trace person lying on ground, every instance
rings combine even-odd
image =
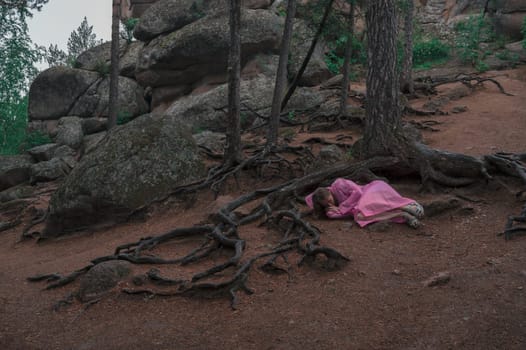
[[[362,227],[375,222],[386,221],[387,220],[398,223],[407,223],[410,227],[415,228],[419,227],[420,223],[419,219],[423,218],[424,212],[423,207],[413,199],[402,197],[398,192],[385,182],[380,180],[375,180],[368,184],[361,186],[348,179],[338,178],[328,187],[320,187],[306,197],[305,200],[308,206],[313,209],[315,217],[341,218],[352,217]]]

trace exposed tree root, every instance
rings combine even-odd
[[[424,130],[428,130],[434,132],[440,131],[440,129],[437,129],[432,126],[434,126],[442,124],[443,123],[434,120],[416,121],[412,120],[408,122],[417,128],[417,129]]]
[[[384,152],[397,155],[398,162],[392,166],[387,168],[392,172],[405,175],[415,173],[420,175],[423,189],[430,191],[434,190],[436,184],[449,187],[459,187],[468,185],[483,180],[488,180],[492,178],[488,172],[486,162],[481,159],[467,155],[434,149],[416,140],[411,136],[400,133],[387,142],[390,149]],[[362,158],[364,155],[360,143],[354,148]]]
[[[297,196],[327,180],[342,176],[352,176],[367,170],[385,169],[397,163],[398,159],[391,157],[380,157],[352,164],[342,163],[299,178],[293,179],[272,187],[256,190],[241,196],[220,209],[218,215],[221,222],[215,225],[209,225],[181,228],[159,235],[144,238],[116,247],[114,254],[93,259],[90,264],[65,276],[56,273],[29,277],[29,282],[47,281],[47,289],[57,288],[72,282],[98,264],[109,260],[125,260],[135,264],[176,264],[182,266],[194,264],[207,258],[211,253],[220,249],[226,249],[232,252],[229,259],[210,268],[196,273],[187,280],[164,278],[158,269],[152,269],[147,272],[144,280],[159,287],[155,288],[148,287],[133,289],[128,288],[122,291],[130,294],[145,293],[151,295],[167,296],[230,297],[232,307],[236,306],[237,300],[236,291],[252,292],[246,283],[251,269],[259,259],[268,258],[260,268],[270,270],[286,272],[290,275],[290,269],[279,268],[274,264],[278,256],[284,258],[288,265],[287,254],[299,254],[300,265],[319,261],[326,269],[338,269],[350,260],[335,249],[321,245],[321,232],[304,220],[295,203]],[[239,230],[243,225],[262,218],[265,224],[282,233],[282,239],[274,248],[247,257],[245,240],[239,236]],[[171,240],[175,240],[190,236],[203,237],[201,245],[182,258],[168,259],[150,254],[156,247]],[[247,215],[238,217],[233,213],[236,208],[256,200],[262,200],[260,205]],[[165,289],[170,286],[177,286],[177,289]],[[220,271],[223,276],[217,276]],[[148,251],[148,255],[143,254]]]
[[[426,77],[418,79],[415,82],[414,89],[422,92],[427,95],[436,94],[436,87],[446,84],[452,83],[459,82],[463,84],[473,90],[478,86],[482,85],[485,82],[490,82],[496,85],[500,92],[508,96],[514,96],[511,94],[506,92],[500,83],[494,79],[490,77],[481,77],[474,73],[470,74],[461,73],[452,78],[448,78]]]
[[[425,111],[416,109],[408,105],[404,106],[404,112],[415,115],[420,116],[440,115],[447,115],[448,113],[441,110],[437,109],[433,111]]]
[[[526,154],[495,153],[497,154],[485,156],[485,160],[501,172],[507,175],[520,178],[526,186],[526,166],[524,163],[526,160]],[[510,239],[515,235],[526,234],[526,210],[526,203],[518,216],[509,216],[503,233],[506,240]],[[524,191],[517,193],[518,198]],[[524,224],[516,226],[515,223]]]
[[[321,266],[327,269],[339,269],[350,259],[333,248],[321,245],[321,232],[304,220],[298,208],[296,199],[326,181],[345,176],[356,178],[365,174],[374,175],[374,171],[403,167],[420,173],[424,186],[434,183],[454,187],[467,185],[482,179],[491,179],[487,169],[507,170],[526,180],[525,172],[522,163],[526,156],[522,155],[499,154],[480,159],[474,157],[432,149],[425,145],[404,138],[395,148],[400,157],[377,157],[354,163],[344,162],[301,177],[294,177],[294,171],[290,171],[292,179],[271,187],[259,189],[243,195],[228,203],[217,211],[218,224],[178,228],[163,234],[142,238],[137,241],[118,246],[113,254],[93,259],[90,264],[68,275],[51,274],[31,277],[29,281],[45,281],[49,283],[46,289],[56,288],[70,283],[99,263],[112,260],[125,260],[135,264],[175,264],[181,266],[198,263],[206,259],[214,252],[223,248],[232,254],[223,262],[196,273],[185,279],[170,279],[162,276],[160,270],[152,269],[146,273],[144,280],[157,287],[128,288],[122,291],[131,294],[147,294],[151,296],[187,296],[211,298],[218,297],[229,297],[232,308],[236,307],[238,290],[248,294],[252,293],[247,283],[251,269],[258,260],[268,258],[259,268],[265,271],[290,274],[290,266],[283,268],[275,263],[279,256],[288,263],[287,255],[299,254],[299,265]],[[240,236],[242,226],[259,219],[269,227],[282,233],[282,240],[273,248],[248,257],[245,239]],[[239,164],[216,169],[204,182],[217,185],[244,169],[255,168],[288,162],[282,157],[268,158],[276,155],[275,151],[263,150]],[[158,246],[167,242],[190,236],[202,237],[200,245],[182,257],[168,259],[151,253]],[[525,231],[524,227],[512,227],[514,222],[526,223],[526,207],[520,216],[510,218],[505,233],[506,239],[520,231]],[[258,205],[248,214],[234,213],[237,208],[258,200]],[[288,151],[302,153],[304,148],[287,148]],[[189,188],[195,190],[195,184],[185,189],[181,188],[181,193]]]
[[[316,143],[324,145],[335,145],[337,146],[345,149],[350,147],[353,145],[341,142],[332,142],[320,137],[311,137],[311,138],[304,140],[303,143],[308,144],[314,144]],[[346,137],[350,140],[352,140],[351,136]],[[342,139],[341,137],[340,140]]]
[[[432,189],[432,182],[451,187],[456,187],[468,185],[482,179],[488,181],[492,179],[489,171],[491,170],[520,178],[526,185],[526,167],[524,163],[526,160],[526,154],[497,153],[493,155],[486,155],[481,159],[461,154],[442,151],[432,149],[425,145],[417,142],[414,142],[402,149],[401,153],[404,159],[410,164],[418,164],[423,185]],[[509,239],[514,235],[521,234],[526,232],[526,226],[513,226],[517,223],[525,224],[526,220],[526,204],[519,216],[510,216],[507,221],[504,232],[505,239]]]
[[[521,212],[519,216],[509,216],[505,226],[504,232],[503,233],[506,240],[510,239],[516,235],[526,235],[526,205],[524,205]],[[515,223],[523,224],[515,227]]]
[[[526,161],[526,154],[516,154],[504,153],[500,152],[493,155],[488,155],[483,158],[490,164],[495,167],[501,172],[507,175],[518,177],[526,184],[526,165],[522,163]]]
[[[0,221],[0,232],[6,231],[19,225],[22,223],[22,216],[24,215],[25,209],[30,205],[31,201],[21,199],[9,201],[0,205],[0,214],[1,212]],[[8,221],[1,221],[5,218]]]
[[[20,218],[18,217],[13,220],[11,220],[7,222],[0,222],[0,232],[2,232],[8,230],[17,226],[22,222]]]
[[[485,82],[490,82],[496,85],[500,92],[508,96],[514,96],[513,94],[507,93],[499,82],[492,78],[488,77],[481,77],[476,74],[458,74],[455,78],[434,83],[432,87],[436,87],[440,85],[456,82],[460,82],[469,88],[473,90],[478,86],[483,84]]]

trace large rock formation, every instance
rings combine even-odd
[[[227,127],[226,115],[227,97],[227,85],[223,84],[212,90],[199,94],[186,96],[173,103],[166,111],[164,116],[178,120],[190,127],[194,133],[206,130],[218,132],[225,132]],[[241,120],[243,128],[249,126],[261,115],[266,116],[270,111],[274,86],[274,79],[261,75],[253,79],[242,81],[240,90],[241,94],[240,98],[242,102]],[[287,106],[288,110],[299,109],[307,109],[320,105],[325,99],[327,92],[319,91],[308,88],[298,88]]]
[[[78,116],[83,118],[94,117],[103,117],[107,118],[109,114],[108,105],[109,107],[109,78],[104,78],[92,86],[72,104],[72,107],[68,115]],[[130,119],[148,112],[149,107],[144,98],[144,89],[133,80],[125,77],[119,77],[119,81],[118,110],[120,115]]]
[[[225,83],[214,89],[200,94],[186,96],[176,101],[166,110],[165,115],[170,118],[179,120],[191,128],[194,133],[206,130],[220,132],[225,132],[227,125],[226,121],[227,117],[226,112],[228,88]],[[255,79],[242,81],[240,91],[241,94],[240,99],[249,109],[242,107],[241,120],[244,127],[252,123],[256,117],[252,112],[260,113],[264,113],[269,110],[272,98],[273,88],[273,80],[264,76]]]
[[[172,0],[160,0],[152,5],[141,17],[139,22],[134,31],[134,37],[142,41],[148,41],[162,34],[171,32],[179,29],[205,16],[205,14],[214,9],[214,6],[210,6],[212,2],[218,1]]]
[[[32,84],[29,93],[29,105],[28,114],[31,128],[47,132],[52,138],[56,135],[59,119],[65,116],[75,116],[83,118],[107,118],[108,114],[109,92],[109,78],[101,77],[99,73],[86,70],[60,66],[48,69],[41,73]],[[144,89],[132,79],[120,76],[119,81],[119,96],[118,103],[120,115],[129,119],[147,113],[150,109],[144,97]],[[41,125],[32,125],[39,121]]]
[[[150,115],[144,115],[127,124],[114,129],[102,140],[97,148],[85,155],[81,162],[72,171],[52,197],[49,206],[49,217],[46,224],[44,236],[54,236],[89,225],[102,222],[119,220],[127,217],[131,213],[156,198],[162,197],[178,186],[190,183],[204,175],[204,167],[199,157],[196,145],[191,136],[181,124],[170,118],[155,118]]]
[[[294,22],[290,56],[288,68],[289,76],[292,78],[297,74],[305,58],[310,47],[315,34],[313,30],[309,28],[303,20],[297,19]],[[331,77],[331,74],[324,60],[326,48],[324,46],[322,42],[318,42],[315,48],[307,66],[299,82],[299,86],[314,86],[320,84]]]
[[[173,32],[205,16],[216,13],[226,13],[228,8],[226,1],[218,0],[204,0],[200,1],[190,0],[161,0],[156,2],[152,5],[141,15],[140,20],[134,31],[134,37],[142,41],[148,41],[162,34]],[[271,4],[273,0],[242,0],[242,7],[250,9],[261,9],[268,8]]]
[[[521,31],[526,15],[526,1],[522,0],[496,0],[489,2],[488,7],[489,11],[492,16],[496,29],[497,33],[512,39],[519,40],[523,37]]]
[[[39,74],[31,85],[29,93],[29,100],[28,115],[30,120],[39,120],[58,119],[63,116],[70,115],[69,112],[72,106],[75,102],[81,96],[100,79],[98,73],[61,66],[57,66],[48,69]]]
[[[27,155],[18,155],[14,156],[0,156],[0,192],[8,188],[25,182],[29,180],[31,170],[31,166],[34,162],[31,156]]]
[[[444,36],[450,36],[452,32],[451,27],[460,20],[464,20],[469,15],[477,15],[481,14],[487,4],[488,15],[492,20],[498,34],[509,38],[518,40],[522,37],[521,28],[526,12],[526,1],[522,0],[497,0],[493,1],[481,0],[415,0],[415,7],[417,10],[417,21],[427,29],[430,28],[435,31]]]
[[[111,42],[105,42],[82,53],[78,56],[75,63],[75,67],[81,69],[97,72],[104,71],[109,71],[111,62]],[[120,40],[119,57],[119,74],[130,78],[134,78],[135,71],[138,55],[144,44],[140,41],[136,41],[129,43],[124,40]]]
[[[229,39],[228,17],[225,13],[213,16],[206,16],[171,33],[157,37],[144,47],[140,55],[136,75],[138,81],[145,86],[192,85],[206,76],[217,74],[226,74]],[[241,39],[243,62],[255,54],[262,52],[277,52],[282,34],[283,19],[268,11],[262,10],[244,10],[242,15],[241,32]]]

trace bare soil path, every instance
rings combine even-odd
[[[507,215],[519,212],[522,205],[512,195],[521,188],[520,183],[506,178],[504,183],[492,182],[485,186],[453,190],[448,196],[460,194],[477,202],[461,201],[464,208],[424,219],[422,227],[414,231],[405,225],[392,225],[382,233],[361,229],[347,221],[310,220],[323,231],[322,243],[336,248],[353,260],[341,270],[331,272],[307,266],[294,267],[291,275],[270,276],[257,269],[252,270],[248,284],[256,292],[250,296],[240,293],[239,309],[232,312],[226,299],[149,298],[113,293],[87,309],[77,302],[55,313],[51,306],[76,288],[76,284],[58,290],[42,291],[43,284],[28,283],[26,277],[40,273],[69,272],[84,266],[93,258],[111,253],[117,245],[178,227],[190,226],[204,219],[213,204],[212,194],[201,193],[195,206],[185,210],[182,206],[156,211],[147,221],[129,223],[109,229],[70,236],[40,244],[30,241],[19,242],[20,228],[0,233],[0,349],[445,349],[524,349],[526,345],[526,236],[507,241],[496,234],[502,231]],[[424,131],[424,138],[430,145],[442,149],[480,155],[497,151],[526,152],[526,66],[505,72],[490,72],[513,97],[504,96],[489,82],[469,96],[443,105],[444,111],[459,105],[468,107],[466,112],[428,118],[440,121],[439,132]],[[273,232],[257,226],[251,226],[242,232],[249,240],[249,249],[256,249],[276,239]],[[418,193],[415,181],[399,181],[392,184],[403,194],[425,202],[446,196]],[[432,287],[425,286],[423,282],[437,273],[448,271],[451,277],[448,283]],[[166,254],[183,254],[192,243],[190,239],[182,245],[168,244],[159,249]],[[239,193],[261,186],[254,179],[246,179]],[[162,266],[164,275],[177,277],[176,269]],[[440,87],[443,94],[456,87],[452,84]],[[418,106],[427,101],[415,101],[413,105]]]

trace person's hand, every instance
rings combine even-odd
[[[338,209],[339,208],[333,205],[328,205],[328,207],[326,209],[327,212],[332,211],[337,211]]]

